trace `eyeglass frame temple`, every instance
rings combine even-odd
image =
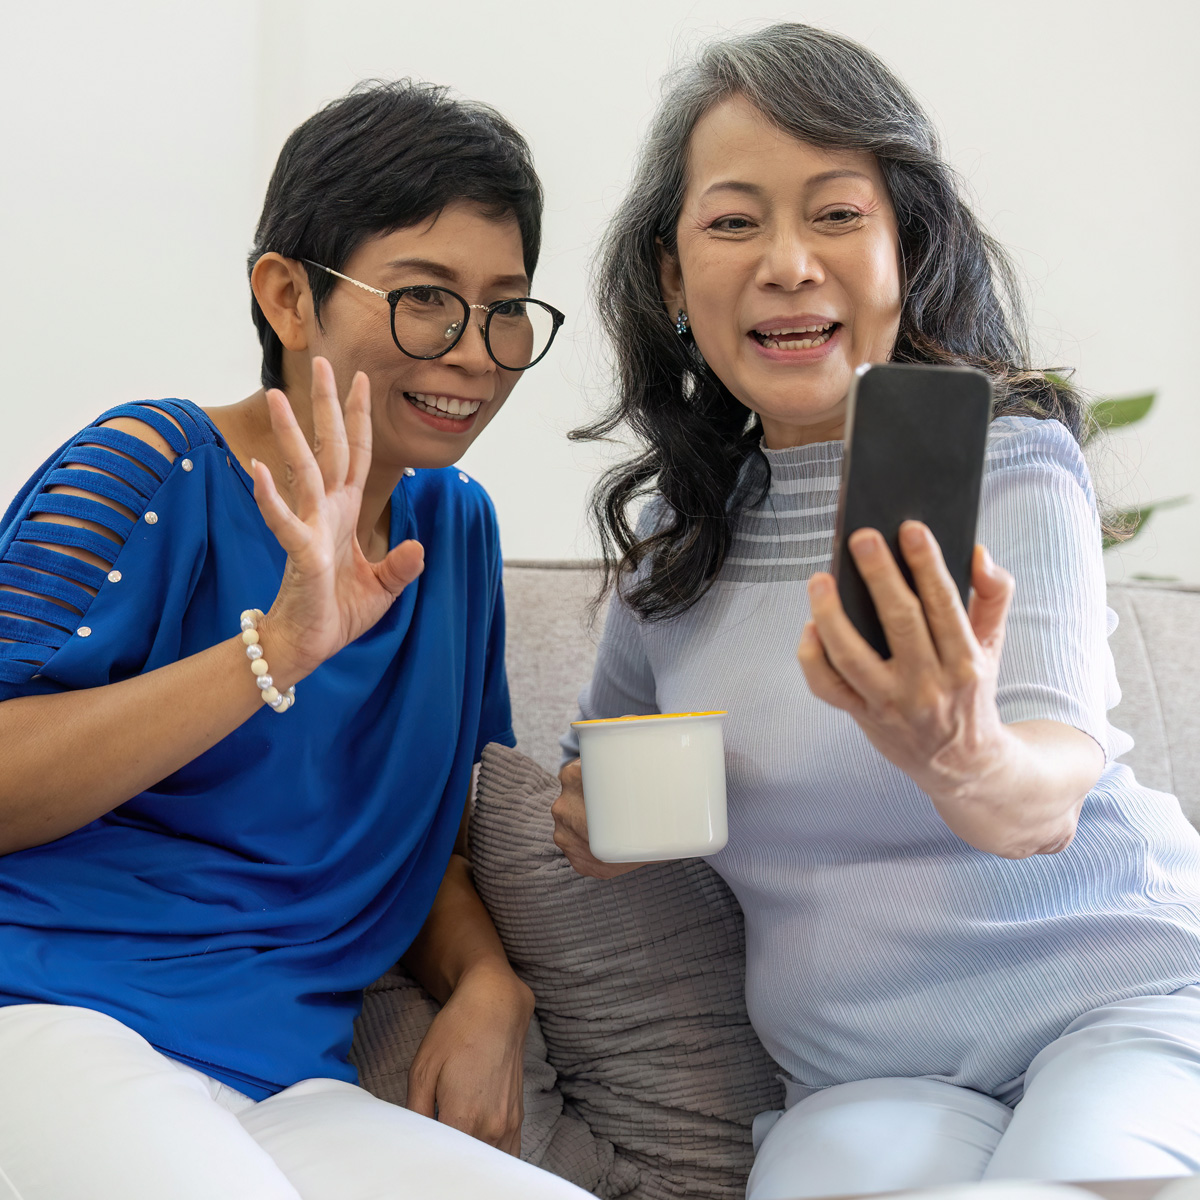
[[[549,350],[559,330],[565,323],[565,314],[547,303],[530,296],[495,302],[491,305],[471,304],[452,290],[441,285],[414,285],[418,287],[431,286],[456,297],[468,310],[481,309],[488,313],[481,329],[489,356],[503,370],[514,371],[524,371],[541,361]],[[522,300],[532,302],[541,306],[550,313],[552,320],[551,333],[541,353],[524,367],[517,368],[505,366],[496,357],[490,345],[490,323],[494,307]],[[400,293],[410,289],[401,288],[385,291],[364,283],[326,266],[307,259],[301,259],[304,263],[326,272],[363,290],[388,300],[391,311],[391,330],[394,342],[403,354],[417,361],[433,361],[452,351],[460,341],[466,329],[460,330],[453,343],[437,355],[431,356],[412,355],[399,343],[395,330],[395,309]]]

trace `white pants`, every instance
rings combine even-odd
[[[1189,987],[1168,996],[1144,997],[1111,1004],[1080,1017],[1035,1057],[1023,1077],[1023,1093],[1013,1109],[990,1095],[926,1078],[862,1080],[810,1093],[783,1113],[763,1139],[747,1186],[747,1200],[775,1200],[920,1188],[988,1179],[1084,1180],[1179,1176],[1200,1172],[1200,987]]]
[[[329,1079],[305,1080],[259,1103],[160,1052],[115,1019],[85,1008],[32,1004],[0,1008],[0,1200],[400,1200],[571,1200],[588,1197],[582,1190],[437,1122],[385,1102],[348,1083]]]

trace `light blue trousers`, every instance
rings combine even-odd
[[[1036,1056],[1023,1076],[1023,1091],[1014,1108],[985,1093],[925,1078],[870,1079],[833,1086],[808,1095],[782,1113],[761,1142],[747,1186],[747,1200],[781,1200],[889,1191],[986,1180],[1033,1179],[1051,1181],[1181,1176],[1200,1172],[1200,987],[1187,987],[1169,996],[1141,997],[1108,1005],[1080,1017]],[[764,1113],[756,1124],[758,1134],[769,1119]]]

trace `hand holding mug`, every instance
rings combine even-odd
[[[554,840],[578,874],[591,878],[610,879],[637,869],[642,863],[604,863],[592,854],[588,837],[587,819],[584,801],[581,760],[577,759],[565,765],[559,775],[563,790],[551,808],[555,825]]]

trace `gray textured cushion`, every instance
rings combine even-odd
[[[559,790],[557,780],[519,752],[491,744],[485,748],[470,833],[476,885],[493,916],[515,969],[533,987],[550,1060],[567,1104],[616,1149],[612,1166],[595,1189],[600,1196],[656,1200],[685,1196],[703,1200],[741,1200],[752,1157],[750,1130],[755,1113],[782,1105],[782,1091],[773,1065],[748,1024],[743,995],[744,947],[741,913],[722,880],[700,859],[646,867],[610,882],[578,877],[552,842],[550,807]]]
[[[1110,715],[1114,725],[1132,734],[1136,747],[1124,757],[1144,784],[1175,794],[1191,823],[1200,826],[1200,588],[1181,586],[1170,588],[1125,585],[1109,588],[1109,603],[1118,613],[1121,621],[1111,640],[1123,699]]]
[[[367,988],[350,1058],[359,1071],[361,1084],[379,1098],[401,1106],[406,1102],[408,1068],[438,1008],[436,1001],[399,966]],[[555,1085],[555,1073],[549,1062],[537,1017],[531,1022],[524,1060],[524,1122],[522,1128],[521,1159],[562,1176],[590,1191],[611,1168],[613,1151],[609,1144],[599,1141],[578,1117],[563,1113],[563,1097]]]

